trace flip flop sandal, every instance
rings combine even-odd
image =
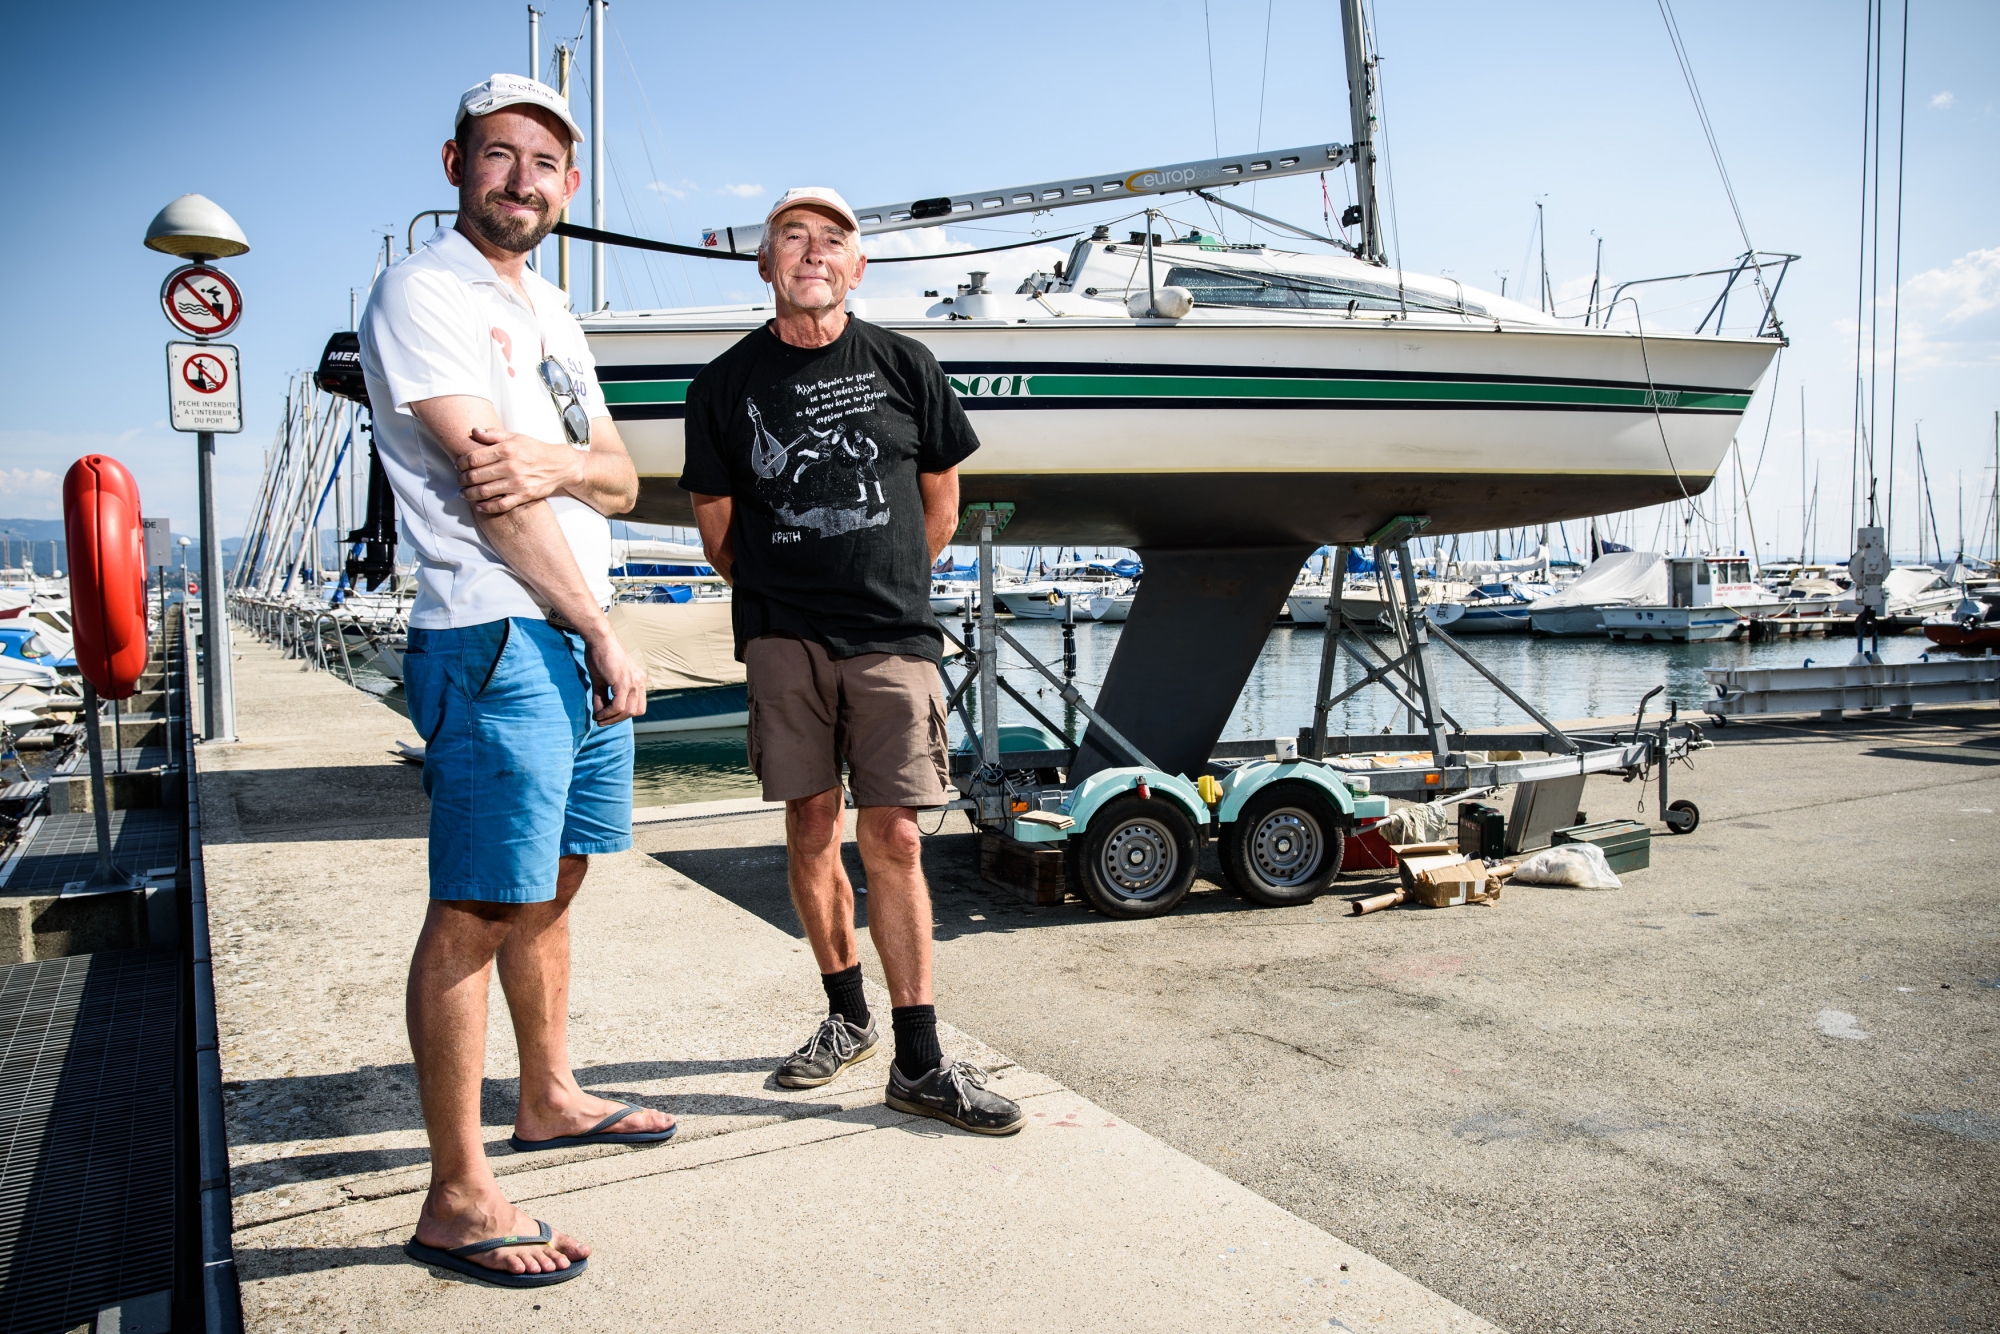
[[[526,1140],[517,1135],[510,1136],[509,1144],[514,1151],[521,1152],[603,1144],[639,1145],[663,1142],[673,1137],[678,1128],[677,1123],[663,1131],[640,1132],[611,1130],[612,1125],[642,1108],[634,1104],[623,1104],[619,1109],[606,1117],[590,1130],[576,1135],[560,1136],[542,1140]]]
[[[468,1257],[504,1247],[551,1243],[553,1234],[550,1225],[537,1219],[539,1237],[513,1236],[497,1237],[450,1249],[436,1248],[420,1242],[413,1236],[404,1246],[406,1255],[420,1263],[443,1269],[493,1285],[514,1288],[544,1287],[566,1282],[579,1276],[587,1269],[588,1259],[572,1260],[567,1268],[544,1272],[516,1273],[492,1269],[474,1262]]]

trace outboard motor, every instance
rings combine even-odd
[[[397,525],[395,501],[372,439],[372,422],[364,420],[360,428],[369,434],[369,480],[366,515],[363,525],[347,534],[350,551],[345,568],[349,580],[372,591],[393,577]],[[369,407],[364,376],[360,362],[358,333],[344,330],[333,335],[325,347],[314,381],[321,390],[364,407]]]

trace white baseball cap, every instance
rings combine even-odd
[[[780,213],[792,207],[817,204],[836,213],[851,230],[858,232],[861,227],[854,212],[838,192],[829,187],[808,186],[788,189],[770,209],[763,223],[767,229]]]
[[[461,97],[454,126],[456,134],[468,117],[480,117],[511,105],[529,105],[541,107],[557,117],[567,129],[573,142],[581,145],[584,135],[571,113],[567,99],[554,89],[538,81],[514,74],[496,73],[465,91]]]

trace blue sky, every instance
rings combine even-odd
[[[526,68],[526,15],[521,3],[301,5],[205,5],[199,37],[179,11],[139,4],[8,10],[10,120],[31,132],[29,203],[5,223],[6,248],[36,299],[7,324],[0,418],[0,516],[55,517],[62,471],[82,452],[112,452],[137,473],[150,509],[193,527],[193,442],[166,429],[159,283],[170,264],[139,244],[151,214],[180,192],[203,192],[235,214],[254,249],[226,266],[243,288],[247,431],[222,443],[222,531],[240,530],[290,375],[312,365],[391,230],[398,250],[412,214],[453,202],[436,161],[459,91],[494,70]],[[1323,0],[1153,0],[1121,6],[878,4],[671,7],[613,4],[607,49],[608,226],[690,242],[703,226],[753,220],[784,185],[829,182],[860,204],[1200,157],[1261,144],[1273,147],[1348,139],[1336,4]],[[1510,5],[1377,0],[1398,251],[1409,268],[1519,291],[1538,200],[1547,207],[1549,267],[1559,295],[1587,290],[1597,236],[1610,281],[1725,263],[1742,245],[1653,0]],[[1807,453],[1822,465],[1822,528],[1844,529],[1854,372],[1863,0],[1794,4],[1680,0],[1675,9],[1754,242],[1803,255],[1780,300],[1790,333],[1768,456],[1752,498],[1766,547],[1798,531],[1799,387],[1804,386]],[[1911,9],[1899,411],[1898,548],[1915,526],[1909,435],[1919,420],[1946,546],[1955,538],[1955,473],[1979,496],[1991,486],[1993,410],[2000,405],[2000,79],[2000,5],[1923,2]],[[746,295],[747,267],[627,255],[608,276],[614,305],[705,302]],[[935,236],[930,244],[989,244],[1092,220],[1080,211]],[[1317,179],[1264,185],[1257,207],[1311,223],[1321,214]],[[961,281],[956,264],[876,269],[871,291]],[[543,46],[580,32],[584,6],[550,3]],[[1744,423],[1754,464],[1770,403],[1763,394]]]

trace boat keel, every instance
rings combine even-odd
[[[1167,773],[1200,775],[1204,770],[1290,589],[1314,547],[1304,543],[1285,546],[1138,550],[1145,572],[1096,701],[1097,712]],[[1071,784],[1100,769],[1134,763],[1094,725],[1085,734],[1068,777]]]

